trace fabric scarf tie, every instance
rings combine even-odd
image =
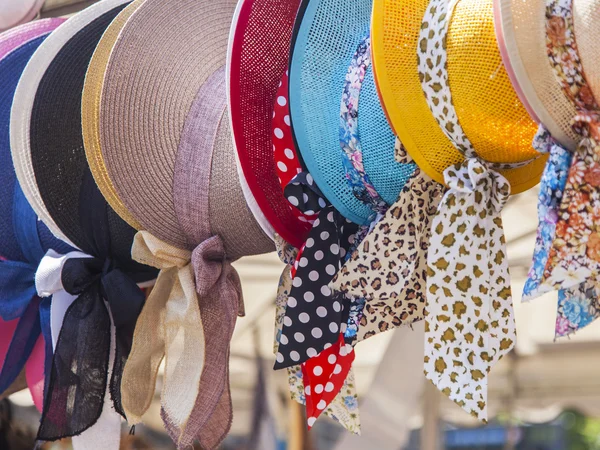
[[[428,105],[440,128],[465,158],[463,162],[448,167],[444,172],[444,179],[449,189],[444,195],[432,224],[432,234],[427,259],[428,266],[424,370],[426,375],[443,393],[476,418],[487,422],[487,376],[494,364],[515,346],[516,335],[505,240],[500,213],[510,194],[510,184],[497,170],[517,168],[529,164],[531,160],[516,163],[502,164],[486,162],[480,159],[459,122],[448,81],[446,43],[448,28],[457,0],[431,0],[424,16],[417,50],[421,85]]]
[[[298,256],[296,269],[292,274],[292,286],[286,309],[278,352],[276,356],[275,370],[302,363],[338,341],[339,334],[345,332],[347,312],[344,318],[344,305],[338,300],[332,300],[328,284],[339,269],[354,236],[357,226],[346,220],[332,205],[325,200],[310,174],[304,172],[297,175],[286,188],[285,193],[288,199],[293,198],[292,204],[306,211],[319,212],[304,246]]]
[[[120,419],[119,414],[123,413],[120,402],[120,374],[115,368],[127,355],[133,328],[145,296],[135,282],[118,268],[113,267],[110,260],[102,260],[76,251],[61,255],[50,249],[40,263],[35,279],[39,297],[52,296],[51,325],[54,354],[38,438],[42,440],[52,440],[72,435],[77,448],[118,448],[120,439]],[[73,409],[68,405],[76,405],[78,409]]]
[[[306,363],[287,368],[291,398],[307,406],[306,414],[313,424],[321,411],[334,419],[351,432],[360,434],[360,420],[358,412],[356,388],[354,384],[354,375],[351,368],[341,382],[341,389],[331,388],[331,382],[318,383],[314,376],[306,378],[307,382],[315,381],[314,385],[304,383],[303,367]],[[298,174],[302,172],[302,167],[294,146],[289,119],[289,105],[287,100],[288,82],[287,70],[279,87],[274,106],[273,131],[274,154],[278,176],[283,189]],[[295,274],[300,260],[304,257],[299,251],[276,236],[276,245],[280,259],[286,264],[280,280],[276,300],[276,326],[275,353],[277,355],[287,303],[292,286],[292,278]],[[293,195],[288,197],[291,206],[301,221],[306,222],[309,231],[317,217],[316,212],[326,204],[323,198],[308,194],[302,197],[303,207],[297,208],[301,203],[299,199]],[[335,369],[327,363],[327,356],[323,358],[322,353],[311,359],[322,361],[323,373],[320,377],[327,377],[326,368]],[[316,406],[323,406],[323,397],[333,394],[335,398],[319,410]],[[307,397],[312,391],[315,399],[307,401]]]
[[[16,379],[29,359],[39,337],[43,334],[47,352],[50,357],[52,352],[50,333],[50,299],[42,299],[37,296],[35,285],[35,271],[44,254],[37,227],[37,217],[27,202],[18,184],[16,182],[13,197],[13,227],[15,235],[26,261],[1,260],[0,265],[0,317],[5,321],[19,320],[17,324],[0,372],[0,393],[5,391]]]
[[[340,292],[350,298],[362,298],[366,300],[357,329],[356,340],[358,342],[390,329],[424,319],[427,261],[427,253],[431,231],[431,220],[436,212],[445,187],[434,181],[417,167],[414,172],[400,193],[397,202],[391,206],[381,220],[377,223],[333,279],[330,286],[335,292]],[[395,149],[398,162],[407,164],[413,161],[397,139]]]
[[[291,398],[304,405],[311,404],[306,410],[307,417],[316,419],[321,411],[326,415],[337,421],[350,432],[360,434],[360,419],[358,411],[357,397],[353,371],[350,368],[345,378],[341,382],[342,387],[337,391],[333,400],[320,410],[316,407],[323,400],[322,394],[329,395],[334,392],[333,383],[328,380],[317,380],[313,378],[308,378],[315,383],[305,387],[303,377],[304,370],[311,371],[303,367],[309,363],[287,367],[290,392]],[[279,281],[276,299],[276,313],[275,330],[274,353],[278,352],[279,343],[287,301],[292,285],[291,268],[296,258],[298,251],[276,234],[275,239],[277,251],[281,261],[286,264]],[[311,359],[315,360],[320,359],[326,361],[331,357],[322,353]],[[312,394],[315,399],[308,400]],[[309,426],[313,424],[311,419]]]
[[[579,112],[573,120],[573,129],[582,138],[573,155],[558,212],[554,238],[548,253],[548,258],[543,274],[542,283],[556,290],[573,288],[580,289],[579,299],[586,299],[584,303],[565,301],[563,311],[564,319],[557,326],[557,332],[561,333],[586,325],[597,316],[598,306],[596,301],[590,302],[587,293],[596,298],[595,286],[585,283],[589,280],[597,280],[600,270],[600,108],[586,79],[578,52],[573,23],[573,0],[546,0],[546,38],[549,61],[565,94]],[[581,310],[586,304],[592,305],[591,312]]]
[[[205,449],[216,448],[229,432],[232,420],[232,408],[229,381],[229,363],[230,343],[237,316],[243,314],[243,299],[239,277],[227,256],[223,240],[211,231],[208,214],[208,193],[214,145],[218,126],[224,116],[226,101],[224,67],[212,74],[199,91],[187,117],[177,155],[174,183],[174,204],[178,219],[190,243],[199,243],[191,251],[174,247],[143,231],[137,232],[132,250],[133,259],[161,269],[157,282],[138,321],[131,355],[126,365],[122,384],[124,403],[128,418],[138,423],[151,404],[160,362],[165,358],[165,368],[161,401],[161,415],[167,431],[179,448],[188,448],[197,439]]]
[[[549,158],[542,176],[538,204],[538,212],[539,222],[532,264],[524,287],[523,300],[528,301],[554,289],[552,286],[542,283],[545,268],[548,261],[548,256],[555,235],[556,225],[559,219],[559,209],[563,192],[565,188],[572,157],[571,153],[556,142],[541,124],[537,134],[532,145],[541,153],[549,153]],[[561,337],[569,335],[589,324],[600,315],[599,294],[598,289],[594,283],[589,280],[576,286],[558,291],[558,304],[555,328],[555,337]]]

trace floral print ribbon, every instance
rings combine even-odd
[[[424,370],[427,377],[446,395],[469,413],[483,421],[487,421],[487,376],[494,364],[514,347],[516,335],[505,240],[500,213],[510,194],[510,183],[496,170],[520,167],[531,161],[514,164],[495,164],[484,161],[479,157],[460,125],[453,105],[447,72],[446,35],[456,0],[431,0],[423,19],[417,51],[421,84],[428,104],[441,129],[465,158],[463,162],[448,167],[444,172],[444,178],[449,190],[444,194],[432,224],[432,233],[427,260],[428,268]]]
[[[389,206],[380,196],[368,177],[363,166],[362,155],[358,126],[358,109],[360,92],[367,68],[370,64],[370,37],[368,36],[361,40],[352,60],[346,76],[342,97],[340,113],[340,143],[342,150],[342,157],[347,179],[356,198],[369,206],[376,213],[385,214]]]
[[[544,271],[542,282],[558,290],[579,286],[588,280],[596,280],[600,271],[600,108],[587,82],[579,56],[573,26],[572,0],[546,0],[546,36],[548,55],[552,68],[567,97],[572,101],[578,112],[573,119],[573,129],[582,139],[573,155],[558,213],[555,234]]]
[[[431,220],[437,210],[444,187],[417,168],[401,192],[397,202],[391,206],[383,217],[360,244],[330,284],[331,289],[353,298],[362,298],[366,300],[357,329],[356,338],[357,342],[390,329],[424,319],[427,261],[427,253],[431,231]],[[398,139],[395,148],[397,161],[407,164],[413,162]]]
[[[542,283],[545,268],[548,261],[548,255],[555,235],[556,227],[559,217],[559,208],[568,177],[568,173],[572,158],[571,153],[555,141],[541,124],[533,142],[533,147],[541,153],[548,153],[549,157],[541,180],[538,207],[539,222],[532,264],[523,290],[523,300],[528,301],[552,290],[552,287]],[[576,286],[558,291],[558,305],[555,332],[556,337],[567,336],[589,324],[600,315],[600,306],[598,300],[598,290],[594,284],[588,281]]]

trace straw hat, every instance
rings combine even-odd
[[[301,246],[306,236],[307,228],[305,222],[300,221],[279,186],[276,163],[273,158],[272,121],[277,99],[276,93],[287,68],[292,29],[300,1],[294,0],[284,3],[272,0],[239,0],[231,28],[227,64],[228,99],[234,139],[236,144],[238,167],[245,195],[249,205],[265,232],[272,237],[275,232],[297,247]]]
[[[90,169],[98,186],[104,197],[115,212],[132,227],[139,230],[141,226],[119,198],[107,172],[101,149],[99,122],[100,108],[100,102],[104,77],[112,49],[121,31],[134,11],[142,4],[144,0],[136,0],[131,3],[119,13],[106,30],[99,42],[87,70],[82,98],[82,127],[85,150]]]
[[[124,415],[120,399],[120,383],[123,366],[128,356],[135,323],[145,297],[138,285],[156,279],[157,270],[132,260],[131,248],[135,232],[109,207],[99,191],[89,170],[83,149],[81,122],[81,98],[86,71],[94,50],[104,31],[127,2],[122,0],[105,0],[72,17],[46,39],[31,58],[18,84],[11,113],[11,150],[20,184],[33,209],[47,220],[52,232],[74,243],[82,251],[72,251],[63,255],[49,251],[43,258],[35,274],[35,287],[39,297],[53,296],[51,329],[55,354],[49,372],[46,398],[38,436],[39,440],[54,440],[69,436],[86,441],[90,447],[117,448],[120,437],[120,415]],[[70,368],[73,376],[59,378],[62,364]]]
[[[372,4],[371,0],[349,2],[342,0],[304,0],[303,5],[303,15],[298,17],[289,72],[290,114],[294,134],[300,154],[319,188],[335,208],[348,219],[358,224],[367,223],[372,214],[372,209],[355,196],[346,176],[343,156],[340,147],[340,112],[346,77],[353,58],[369,33]],[[397,163],[394,158],[394,148],[395,138],[385,119],[376,93],[371,65],[369,65],[361,88],[358,123],[364,170],[378,193],[389,204],[393,203],[413,170],[414,166]]]
[[[499,171],[510,181],[512,193],[519,193],[535,185],[539,180],[546,158],[538,156],[531,146],[537,127],[519,100],[501,60],[495,37],[492,0],[460,0],[454,8],[447,38],[447,72],[452,99],[460,125],[480,158],[495,163],[510,163],[520,167]],[[374,0],[372,31],[373,61],[377,84],[384,108],[394,130],[410,154],[421,168],[436,181],[443,183],[443,171],[451,165],[462,161],[464,157],[438,124],[428,105],[420,80],[417,53],[421,30],[421,23],[429,4],[428,0],[406,0],[395,2]]]
[[[570,124],[572,118],[577,114],[573,105],[564,94],[548,61],[546,45],[546,14],[545,1],[537,0],[523,2],[518,0],[494,0],[496,22],[502,36],[504,61],[514,74],[514,83],[541,122],[556,140],[570,150],[574,150],[578,139]]]
[[[0,31],[6,30],[34,19],[43,5],[45,0],[0,0]]]
[[[101,149],[108,174],[120,198],[142,228],[164,241],[182,248],[192,248],[196,245],[189,241],[177,220],[173,199],[173,178],[175,158],[186,116],[199,88],[214,71],[225,65],[229,29],[235,6],[234,0],[219,2],[180,0],[167,4],[157,0],[146,0],[132,15],[115,42],[105,74],[100,109],[100,137]],[[254,233],[254,218],[246,222],[234,214],[229,214],[227,224],[221,224],[233,241],[240,235],[247,237],[238,249],[228,246],[232,258],[272,250],[272,243],[262,232]],[[230,199],[238,206],[234,210],[244,214],[248,210],[243,196]],[[229,180],[234,184],[239,184],[236,175]],[[152,52],[145,51],[151,46]]]
[[[13,50],[17,46],[27,41],[38,37],[43,34],[51,32],[64,21],[64,19],[58,18],[52,18],[50,19],[43,19],[28,23],[4,32],[0,34],[0,58],[4,57],[9,52]]]
[[[554,138],[570,150],[574,150],[580,138],[571,127],[571,121],[577,113],[573,104],[564,94],[548,61],[546,42],[546,1],[540,0],[523,2],[516,0],[494,0],[498,22],[500,23],[506,44],[506,52],[520,88],[540,119]],[[586,79],[596,96],[600,96],[599,65],[597,57],[597,41],[594,25],[599,16],[598,1],[579,1],[573,0],[573,19],[578,51],[582,64],[586,70]]]
[[[2,268],[0,278],[0,321],[3,334],[0,360],[4,362],[0,367],[0,392],[4,392],[6,388],[24,367],[28,386],[36,407],[41,411],[43,404],[43,394],[45,353],[47,345],[51,345],[51,336],[42,336],[42,332],[49,329],[49,317],[43,313],[39,300],[35,296],[35,284],[34,273],[46,251],[52,249],[61,252],[70,251],[69,246],[54,237],[31,209],[18,185],[11,158],[9,133],[10,115],[14,92],[20,77],[29,59],[51,31],[62,23],[62,19],[43,20],[35,26],[23,25],[0,36],[0,85],[4,86],[0,92],[0,182],[4,186],[0,198],[0,264]]]
[[[79,31],[89,25],[104,14],[117,8],[122,9],[127,2],[123,0],[107,0],[91,8],[86,9],[69,20],[52,35],[52,39],[47,39],[36,53],[23,73],[15,95],[15,99],[12,110],[11,129],[11,146],[15,170],[21,186],[29,202],[40,218],[56,236],[67,242],[72,243],[73,236],[67,237],[68,232],[59,225],[49,211],[50,207],[45,204],[46,199],[42,198],[32,165],[31,146],[31,117],[36,94],[46,70],[62,49]],[[86,166],[85,155],[81,152],[80,158],[74,159],[78,166],[80,171]],[[100,36],[90,42],[81,40],[81,45],[91,47],[92,52]],[[79,227],[75,223],[72,215],[67,214],[64,219],[72,222],[68,228]],[[70,178],[76,172],[62,172],[63,176]],[[110,21],[107,17],[104,22],[106,27]],[[64,186],[73,186],[70,182]],[[76,208],[76,204],[70,206]]]

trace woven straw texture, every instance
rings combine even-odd
[[[31,59],[23,73],[16,90],[11,113],[11,126],[10,133],[12,158],[18,180],[28,201],[38,216],[52,232],[56,236],[75,246],[53,219],[48,212],[40,194],[32,164],[30,140],[31,116],[36,94],[42,78],[54,59],[66,43],[91,22],[117,6],[124,4],[125,0],[105,0],[84,10],[71,18],[54,31],[41,45]]]
[[[363,162],[365,170],[379,195],[390,205],[396,202],[399,194],[408,179],[414,173],[414,165],[398,163],[395,159],[394,150],[396,138],[388,124],[377,93],[373,72],[371,64],[367,69],[361,90],[359,107],[358,126],[360,133],[360,141],[365,158]]]
[[[599,55],[600,41],[600,31],[598,27],[600,23],[600,1],[596,0],[573,0],[573,15],[575,34],[579,55],[585,71],[586,79],[590,86],[594,94],[596,101],[600,101],[600,59]]]
[[[449,82],[460,123],[481,158],[494,162],[511,163],[529,160],[536,155],[531,145],[535,130],[535,125],[518,99],[502,63],[495,37],[492,0],[461,0],[457,5],[452,16],[447,41]],[[410,154],[426,173],[443,184],[443,170],[449,166],[462,161],[463,157],[445,136],[432,115],[423,94],[418,74],[416,53],[422,17],[428,5],[429,0],[375,0],[373,13],[372,48],[376,80],[385,109],[392,126]],[[539,158],[523,167],[501,172],[510,181],[513,193],[520,193],[538,183],[546,158]]]
[[[275,231],[287,241],[299,247],[304,240],[305,228],[291,211],[291,207],[280,188],[273,157],[271,123],[276,93],[283,73],[287,69],[291,34],[300,0],[283,1],[279,0],[240,0],[231,31],[230,49],[227,63],[228,91],[231,122],[240,168],[250,190],[245,193],[258,221],[267,221],[263,227],[271,234]]]
[[[494,0],[499,3],[499,12],[508,56],[514,73],[518,81],[521,90],[538,117],[550,132],[554,138],[570,149],[575,149],[577,137],[570,126],[570,121],[576,113],[574,108],[570,101],[565,97],[548,61],[546,47],[545,12],[546,14],[545,0]]]
[[[213,71],[225,64],[229,28],[235,5],[234,0],[218,1],[181,0],[166,2],[159,0],[147,0],[134,13],[122,31],[113,49],[105,77],[102,95],[100,118],[101,147],[107,169],[118,195],[143,228],[168,243],[185,248],[187,243],[176,219],[173,202],[173,178],[175,158],[184,121],[199,88]]]
[[[235,151],[230,128],[228,115],[226,111],[217,130],[211,170],[209,192],[209,219],[212,235],[220,235],[224,243],[227,256],[231,261],[244,256],[270,252],[275,249],[273,241],[264,233],[254,218],[246,203],[238,178],[235,156]]]
[[[342,215],[360,225],[367,221],[372,212],[371,208],[355,197],[345,177],[339,138],[340,106],[345,78],[352,58],[361,40],[369,33],[372,4],[371,0],[364,0],[349,2],[341,0],[307,0],[302,4],[307,7],[298,28],[290,66],[290,111],[294,134],[302,157],[317,184],[327,198]],[[388,199],[395,199],[399,191],[398,184],[403,184],[403,167],[394,161],[393,150],[394,146],[393,135],[380,111],[379,99],[366,78],[366,90],[360,94],[359,115],[359,126],[363,153],[363,160],[368,176],[374,180]],[[396,177],[395,181],[388,185],[389,179]],[[375,135],[367,137],[367,133]]]
[[[43,34],[54,30],[59,25],[63,23],[65,19],[57,18],[53,18],[51,19],[42,19],[13,28],[0,34],[0,58],[2,58],[18,46],[25,42],[38,37]]]
[[[82,99],[82,127],[85,151],[90,169],[99,188],[104,197],[116,213],[132,227],[139,230],[141,226],[120,199],[108,175],[102,155],[101,149],[99,123],[100,102],[104,77],[112,49],[120,32],[133,12],[142,4],[144,0],[137,0],[126,7],[111,23],[104,33],[95,51],[87,70]]]
[[[180,248],[194,248],[199,242],[191,242],[184,232],[176,215],[173,194],[175,162],[185,121],[199,89],[213,73],[225,65],[228,32],[235,2],[218,2],[182,0],[166,4],[162,1],[146,0],[131,16],[116,41],[105,75],[100,107],[100,143],[106,168],[118,195],[143,228],[163,241]],[[227,116],[220,123],[215,145],[209,192],[210,225],[213,232],[221,234],[230,258],[271,251],[273,245],[256,223],[246,204],[238,177]],[[220,104],[220,99],[214,98],[215,105]]]

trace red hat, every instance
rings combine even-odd
[[[310,225],[302,221],[285,197],[281,188],[273,154],[272,123],[278,88],[288,65],[289,51],[292,31],[300,0],[292,0],[285,2],[278,0],[239,0],[231,30],[227,68],[228,94],[232,129],[237,153],[238,169],[248,204],[266,233],[271,236],[276,233],[296,247],[300,247],[304,241]]]

